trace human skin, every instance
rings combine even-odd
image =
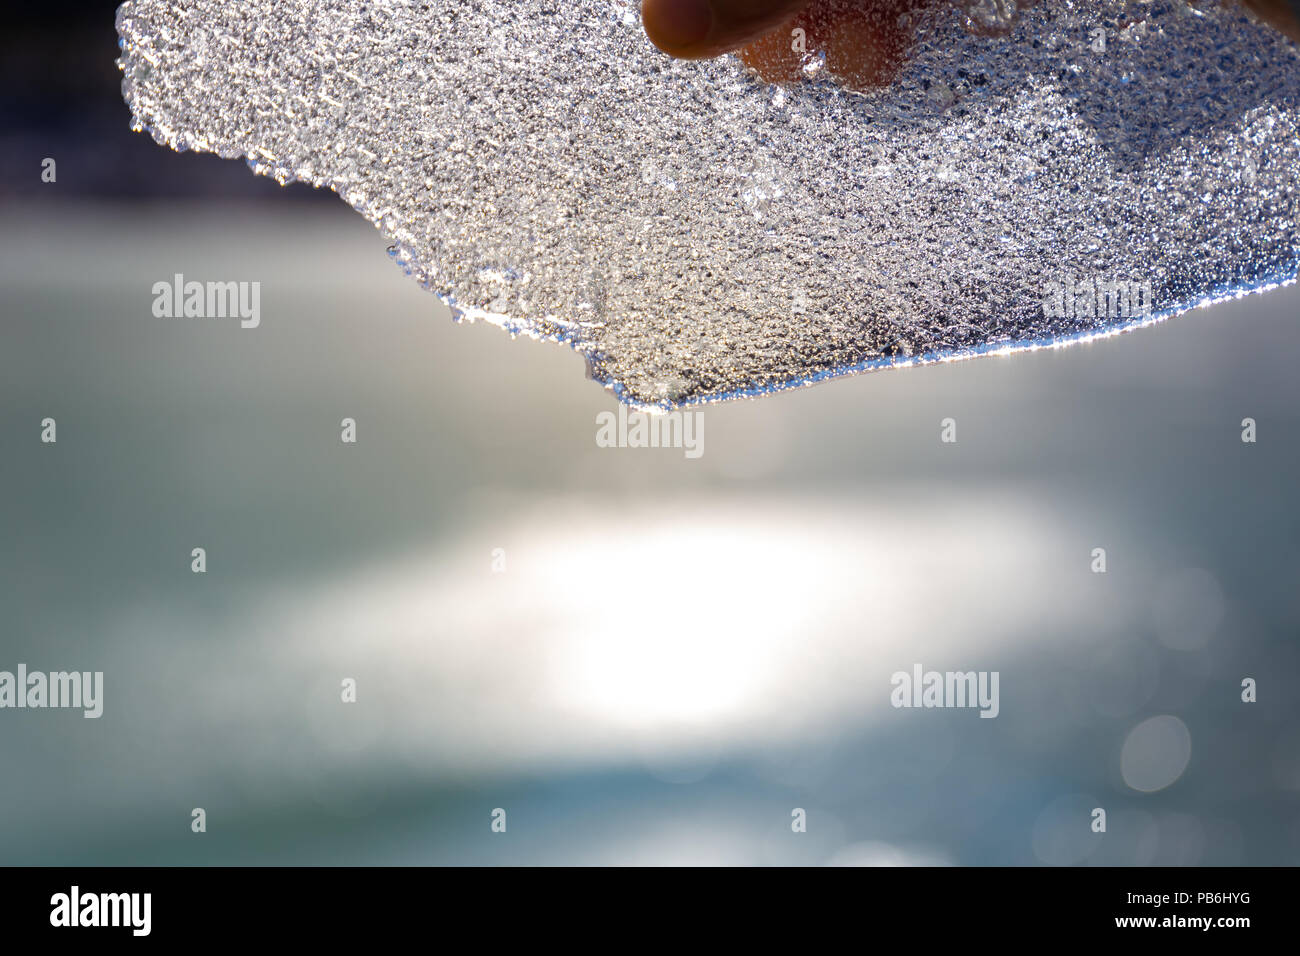
[[[734,51],[771,83],[799,80],[803,56],[791,46],[795,29],[803,29],[808,50],[825,50],[827,71],[851,88],[864,89],[888,83],[903,61],[912,35],[912,22],[928,10],[950,0],[642,0],[642,18],[648,36],[655,45],[673,56],[690,59],[710,58]],[[1243,0],[1256,16],[1300,42],[1300,22],[1289,0]]]

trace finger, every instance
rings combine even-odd
[[[781,29],[772,31],[740,51],[740,58],[769,82],[790,82],[800,79],[809,53],[823,52],[826,71],[849,88],[863,90],[888,83],[904,63],[914,36],[913,17],[936,5],[939,0],[861,0],[854,4],[846,4],[841,0],[811,0],[807,7]]]
[[[717,56],[747,44],[773,28],[787,21],[806,5],[807,0],[643,0],[642,13],[644,27],[651,41],[662,50],[674,56],[693,59]]]
[[[1261,18],[1294,40],[1300,40],[1300,4],[1292,0],[1245,0],[1245,5]]]

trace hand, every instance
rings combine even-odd
[[[888,83],[901,65],[912,36],[912,21],[942,0],[643,0],[642,14],[646,31],[653,44],[675,56],[694,59],[716,56],[735,51],[768,82],[790,82],[800,79],[803,60],[796,31],[802,29],[806,51],[824,50],[827,70],[852,88],[863,89]],[[1300,40],[1300,21],[1288,0],[1245,0],[1246,5],[1260,18],[1296,40]]]
[[[675,56],[693,59],[711,57],[734,51],[769,82],[792,82],[801,78],[805,52],[824,51],[827,71],[852,88],[865,88],[887,83],[901,65],[912,36],[911,20],[925,9],[936,6],[940,0],[643,0],[642,15],[646,31],[653,44]]]

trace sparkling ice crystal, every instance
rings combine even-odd
[[[1297,267],[1297,167],[1300,66],[1295,45],[1235,7],[1170,0],[1045,0],[1018,13],[1004,31],[972,30],[981,8],[943,9],[916,20],[914,45],[900,74],[886,88],[855,92],[822,73],[810,51],[807,80],[784,86],[766,84],[734,56],[706,62],[674,62],[647,43],[633,0],[130,0],[118,12],[124,94],[137,124],[171,147],[246,158],[257,172],[332,188],[390,238],[398,262],[462,316],[488,319],[514,332],[568,341],[587,358],[592,375],[633,405],[676,405],[765,392],[848,372],[1067,341],[1167,317],[1195,305],[1292,280]]]

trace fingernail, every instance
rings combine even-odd
[[[645,30],[651,41],[660,49],[673,54],[687,52],[703,43],[709,37],[713,24],[713,13],[709,0],[644,0],[642,14]]]

